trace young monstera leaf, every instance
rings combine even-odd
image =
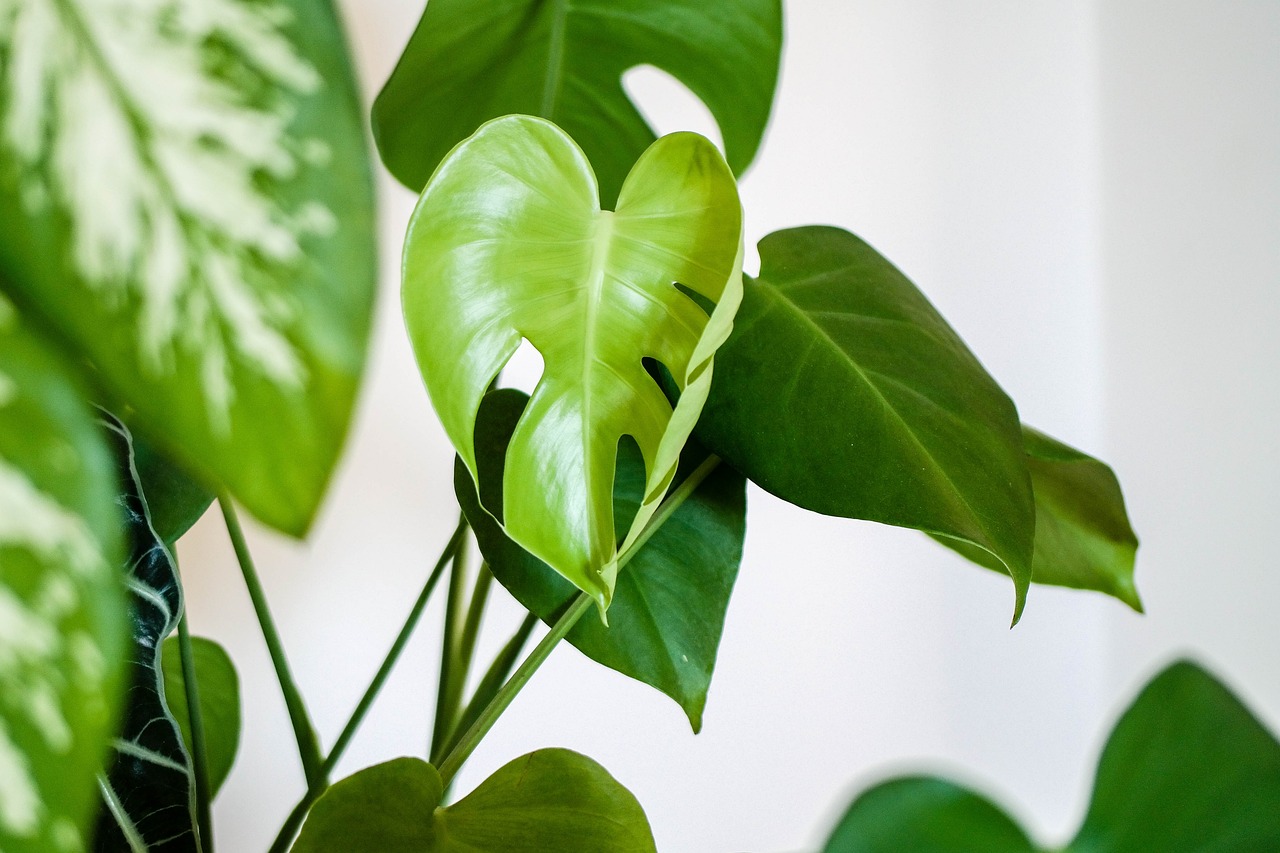
[[[313,517],[345,433],[367,339],[374,272],[371,183],[360,108],[339,26],[329,0],[5,0],[0,3],[0,266],[24,311],[38,312],[92,362],[110,395],[137,414],[129,421],[206,483],[224,485],[261,520],[293,534],[303,533]]]
[[[924,777],[896,778],[860,794],[837,826],[822,853],[1154,853],[1227,853],[1266,853],[1280,848],[1280,743],[1229,690],[1202,668],[1186,661],[1175,663],[1155,678],[1123,715],[1108,739],[1099,763],[1092,798],[1084,824],[1069,845],[1046,848],[1037,844],[1000,808],[981,795],[944,780]]]
[[[655,847],[648,821],[637,799],[594,760],[565,749],[543,749],[508,762],[458,803],[442,806],[443,786],[436,768],[416,758],[402,758],[377,765],[336,783],[313,807],[291,853],[528,853],[654,853]]]
[[[119,501],[129,545],[125,576],[133,603],[133,626],[128,699],[107,775],[99,779],[103,804],[93,849],[98,853],[140,853],[146,851],[181,853],[200,850],[192,799],[195,784],[190,755],[183,743],[180,730],[167,705],[162,667],[162,640],[175,629],[183,607],[182,593],[171,554],[151,523],[149,508],[141,488],[131,436],[126,427],[112,416],[104,416],[104,427],[110,434],[124,485]]]
[[[428,184],[413,215],[405,244],[403,302],[407,326],[430,397],[461,459],[476,476],[475,421],[482,396],[525,338],[542,354],[545,370],[511,439],[505,469],[502,516],[509,536],[607,608],[613,591],[619,547],[613,530],[613,483],[618,444],[623,435],[633,438],[645,458],[645,494],[625,542],[629,544],[655,510],[675,473],[679,455],[709,391],[713,353],[729,334],[741,293],[742,236],[741,209],[733,176],[713,145],[694,133],[671,134],[650,146],[625,181],[615,212],[601,209],[594,175],[583,153],[562,130],[541,119],[514,115],[489,123],[451,152]],[[646,357],[666,366],[682,392],[675,409],[644,367]]]
[[[581,144],[595,168],[605,202],[612,203],[633,163],[655,136],[622,87],[623,73],[634,66],[653,65],[677,77],[706,104],[722,131],[728,163],[739,174],[753,159],[767,123],[776,84],[782,43],[782,0],[475,0],[432,0],[390,79],[374,104],[373,128],[383,159],[392,173],[406,185],[418,191],[447,152],[487,120],[515,113],[541,116],[562,126]]]
[[[96,810],[96,777],[117,715],[127,636],[128,610],[118,571],[121,541],[113,461],[78,385],[62,359],[23,324],[10,304],[0,295],[0,849],[10,853],[59,853],[84,849]]]

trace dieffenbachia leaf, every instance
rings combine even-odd
[[[289,533],[304,533],[315,512],[345,434],[367,340],[374,273],[371,184],[360,110],[341,33],[330,0],[0,0],[0,272],[10,280],[17,303],[41,315],[92,362],[102,383],[139,429],[204,482],[223,484],[259,518]]]
[[[695,732],[699,731],[728,605],[741,560],[745,530],[745,479],[728,465],[722,465],[703,482],[620,571],[607,628],[597,620],[580,620],[566,639],[593,660],[658,689],[683,707]],[[483,506],[467,469],[460,462],[455,465],[455,490],[493,574],[525,607],[551,623],[578,593],[572,585],[505,535],[496,519],[501,519],[503,463],[508,443],[528,399],[518,391],[504,389],[487,394],[478,416],[475,436]],[[621,540],[641,500],[644,482],[644,464],[630,442],[621,445],[614,494],[616,533]],[[707,454],[691,447],[685,455],[698,464]],[[676,480],[692,466],[685,463]]]
[[[789,502],[824,514],[865,519],[961,539],[993,554],[1012,577],[1016,588],[1015,622],[1021,612],[1031,577],[1035,511],[1015,406],[928,301],[902,273],[862,240],[838,228],[813,226],[777,232],[760,241],[760,277],[748,279],[733,334],[717,356],[715,380],[698,429],[699,440],[762,487]]]
[[[1227,853],[1266,853],[1280,848],[1280,742],[1215,678],[1195,664],[1179,661],[1154,679],[1123,715],[1110,737],[1100,759],[1091,803],[1083,826],[1071,844],[1050,849],[1059,853]],[[823,853],[1019,853],[1052,852],[1033,843],[1005,812],[980,795],[940,779],[903,778],[878,785],[858,797],[838,825]]]
[[[94,848],[97,853],[137,853],[141,851],[170,851],[180,853],[199,850],[194,812],[194,779],[189,755],[166,702],[161,664],[161,641],[175,629],[183,607],[181,588],[170,552],[151,525],[148,506],[139,486],[131,436],[126,427],[113,417],[104,414],[103,426],[112,439],[124,486],[119,503],[125,515],[125,527],[130,542],[125,581],[133,602],[133,640],[130,652],[130,684],[123,722],[116,739],[108,773],[99,780],[103,801]]]
[[[481,397],[525,338],[542,354],[545,369],[511,441],[505,470],[503,521],[510,537],[607,607],[613,591],[618,550],[611,506],[618,441],[627,434],[640,446],[647,472],[644,497],[627,538],[628,544],[649,519],[675,474],[679,454],[696,421],[711,382],[713,353],[729,334],[741,293],[741,208],[733,177],[713,145],[695,133],[672,134],[653,144],[635,165],[625,183],[615,212],[600,209],[592,167],[572,140],[548,121],[513,115],[485,125],[442,163],[421,197],[409,227],[404,256],[404,315],[434,409],[468,470],[477,471],[473,432]],[[647,357],[667,367],[682,393],[674,409],[644,366]],[[709,317],[700,300],[714,305]]]
[[[216,795],[231,770],[238,749],[241,724],[239,681],[233,663],[224,649],[213,640],[192,636],[191,643],[208,766],[210,792]],[[162,669],[165,697],[170,713],[180,730],[183,743],[189,754],[194,750],[186,688],[186,682],[181,663],[179,639],[175,636],[165,640],[162,649]]]
[[[652,853],[656,850],[647,819],[637,800],[602,767],[585,756],[563,749],[541,749],[506,764],[456,804],[442,808],[443,785],[435,768],[417,758],[402,758],[371,767],[335,784],[313,806],[292,851],[296,853],[544,853]]]
[[[722,132],[728,164],[739,175],[755,157],[769,116],[778,73],[782,41],[782,0],[475,0],[431,0],[398,65],[373,107],[373,128],[384,163],[405,186],[418,191],[451,148],[487,121],[508,114],[534,115],[556,122],[580,143],[594,167],[605,203],[612,204],[632,164],[655,138],[653,133],[622,87],[623,72],[640,65],[654,65],[679,79],[706,104]]]
[[[1128,519],[1120,486],[1114,473],[1106,464],[1023,424],[1024,447],[1032,481],[1036,510],[1035,544],[1032,560],[1032,582],[1098,591],[1113,596],[1141,613],[1143,608],[1133,579],[1138,541]],[[1005,569],[988,553],[958,540],[937,537],[939,541],[976,563],[1000,571]]]
[[[93,416],[66,364],[21,321],[11,304],[0,294],[0,848],[8,853],[69,853],[83,849],[97,806],[95,781],[120,704],[128,611],[117,568],[121,550],[120,521],[113,498],[116,490],[114,465]]]

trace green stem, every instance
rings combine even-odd
[[[178,623],[178,636],[180,657],[192,744],[192,761],[196,792],[196,816],[200,839],[199,847],[202,853],[213,853],[214,849],[211,809],[212,797],[210,787],[205,734],[192,646],[187,614],[184,612]]]
[[[505,710],[549,656],[555,647],[591,607],[594,600],[586,593],[581,593],[569,606],[512,676],[492,698],[439,766],[439,772],[446,790],[458,771]],[[622,570],[630,560],[712,472],[721,461],[714,455],[710,455],[664,500],[635,541],[618,557],[618,570]]]
[[[463,542],[468,526],[466,520],[462,518],[448,544],[438,560],[420,594],[382,664],[338,738],[323,765],[327,775],[334,769],[386,680],[410,638],[445,568]]]
[[[515,668],[521,653],[539,620],[536,614],[529,612],[525,617],[518,629],[497,655],[484,675],[459,719],[458,724],[448,745],[449,752],[456,746],[462,736],[476,721],[484,709],[493,699]]]
[[[453,557],[442,637],[442,643],[438,684],[431,741],[427,757],[434,755],[446,739],[453,724],[456,702],[453,694],[455,679],[454,670],[458,662],[459,637],[459,622],[462,617],[463,599],[463,586],[466,575],[466,548],[457,550]]]
[[[458,526],[446,547],[439,557],[405,623],[378,671],[323,764],[324,776],[332,772],[358,728],[408,641],[445,569],[453,560],[455,554],[464,543],[467,524],[464,518],[460,518]],[[270,853],[284,853],[292,842],[311,807],[327,788],[327,783],[321,786],[310,786],[287,818],[270,849]]]
[[[323,787],[327,782],[319,745],[303,699],[289,668],[282,642],[269,610],[266,597],[253,564],[242,529],[231,501],[226,495],[220,495],[218,500],[245,582],[277,676],[295,735],[299,755],[308,787]]]
[[[463,697],[473,660],[477,639],[493,578],[486,562],[482,563],[476,577],[453,663],[449,672],[450,681],[447,692],[448,704],[444,711],[447,724],[440,739],[433,743],[430,759],[433,763],[441,759],[458,731]]]

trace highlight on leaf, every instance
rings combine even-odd
[[[618,557],[643,529],[674,477],[679,456],[710,389],[714,353],[728,337],[742,293],[742,212],[733,175],[712,143],[693,133],[676,133],[656,141],[630,170],[614,211],[601,209],[595,175],[579,146],[551,122],[523,115],[491,121],[453,150],[427,184],[411,221],[405,245],[403,303],[408,330],[432,403],[465,466],[476,477],[475,422],[481,399],[524,339],[541,353],[545,368],[507,450],[502,509],[489,507],[512,539],[595,599],[603,612],[611,602]],[[615,537],[612,499],[618,444],[624,435],[634,439],[645,461],[644,497],[621,546]],[[667,368],[681,393],[674,408],[644,365],[648,358]]]

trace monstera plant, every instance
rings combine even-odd
[[[780,0],[432,0],[366,123],[331,0],[0,0],[0,851],[213,851],[212,801],[235,760],[241,711],[235,666],[215,642],[189,634],[174,544],[214,501],[219,504],[292,721],[307,785],[272,851],[653,851],[654,840],[641,804],[593,759],[555,748],[517,757],[460,799],[451,794],[457,770],[560,641],[674,699],[698,731],[744,544],[747,480],[802,508],[922,531],[1013,582],[1015,623],[1033,582],[1100,591],[1140,610],[1133,574],[1136,541],[1110,468],[1020,422],[1014,404],[912,282],[866,242],[837,226],[779,230],[759,243],[760,270],[744,275],[743,212],[735,181],[758,152],[772,103],[783,39]],[[283,534],[307,534],[343,444],[366,350],[375,276],[369,127],[388,170],[421,196],[404,240],[402,308],[427,393],[454,447],[458,521],[388,655],[340,735],[324,750],[293,677],[240,523],[237,506]],[[894,783],[860,798],[833,837],[828,851],[1033,849],[995,805],[938,780]],[[427,755],[396,758],[334,783],[331,774],[437,590],[447,588],[432,742]],[[1132,764],[1139,782],[1177,757],[1177,738],[1139,746],[1144,726],[1123,723],[1104,759],[1096,806],[1074,850],[1129,850],[1114,799]],[[1187,682],[1249,732],[1220,753],[1247,757],[1231,791],[1264,779],[1256,808],[1275,804],[1275,742],[1205,676],[1181,672],[1158,682],[1143,714],[1205,713],[1169,684]],[[672,73],[706,104],[721,129],[725,151],[692,132],[656,137],[622,87],[622,73],[644,63]],[[478,678],[470,678],[494,579],[529,612]],[[503,369],[524,344],[541,354],[544,371],[530,395],[504,385]],[[1202,808],[1204,844],[1237,836]],[[1157,818],[1185,800],[1151,795],[1142,804]],[[1004,847],[963,845],[958,838],[1000,838]],[[473,538],[485,563],[466,565]],[[541,621],[551,628],[524,654]]]

